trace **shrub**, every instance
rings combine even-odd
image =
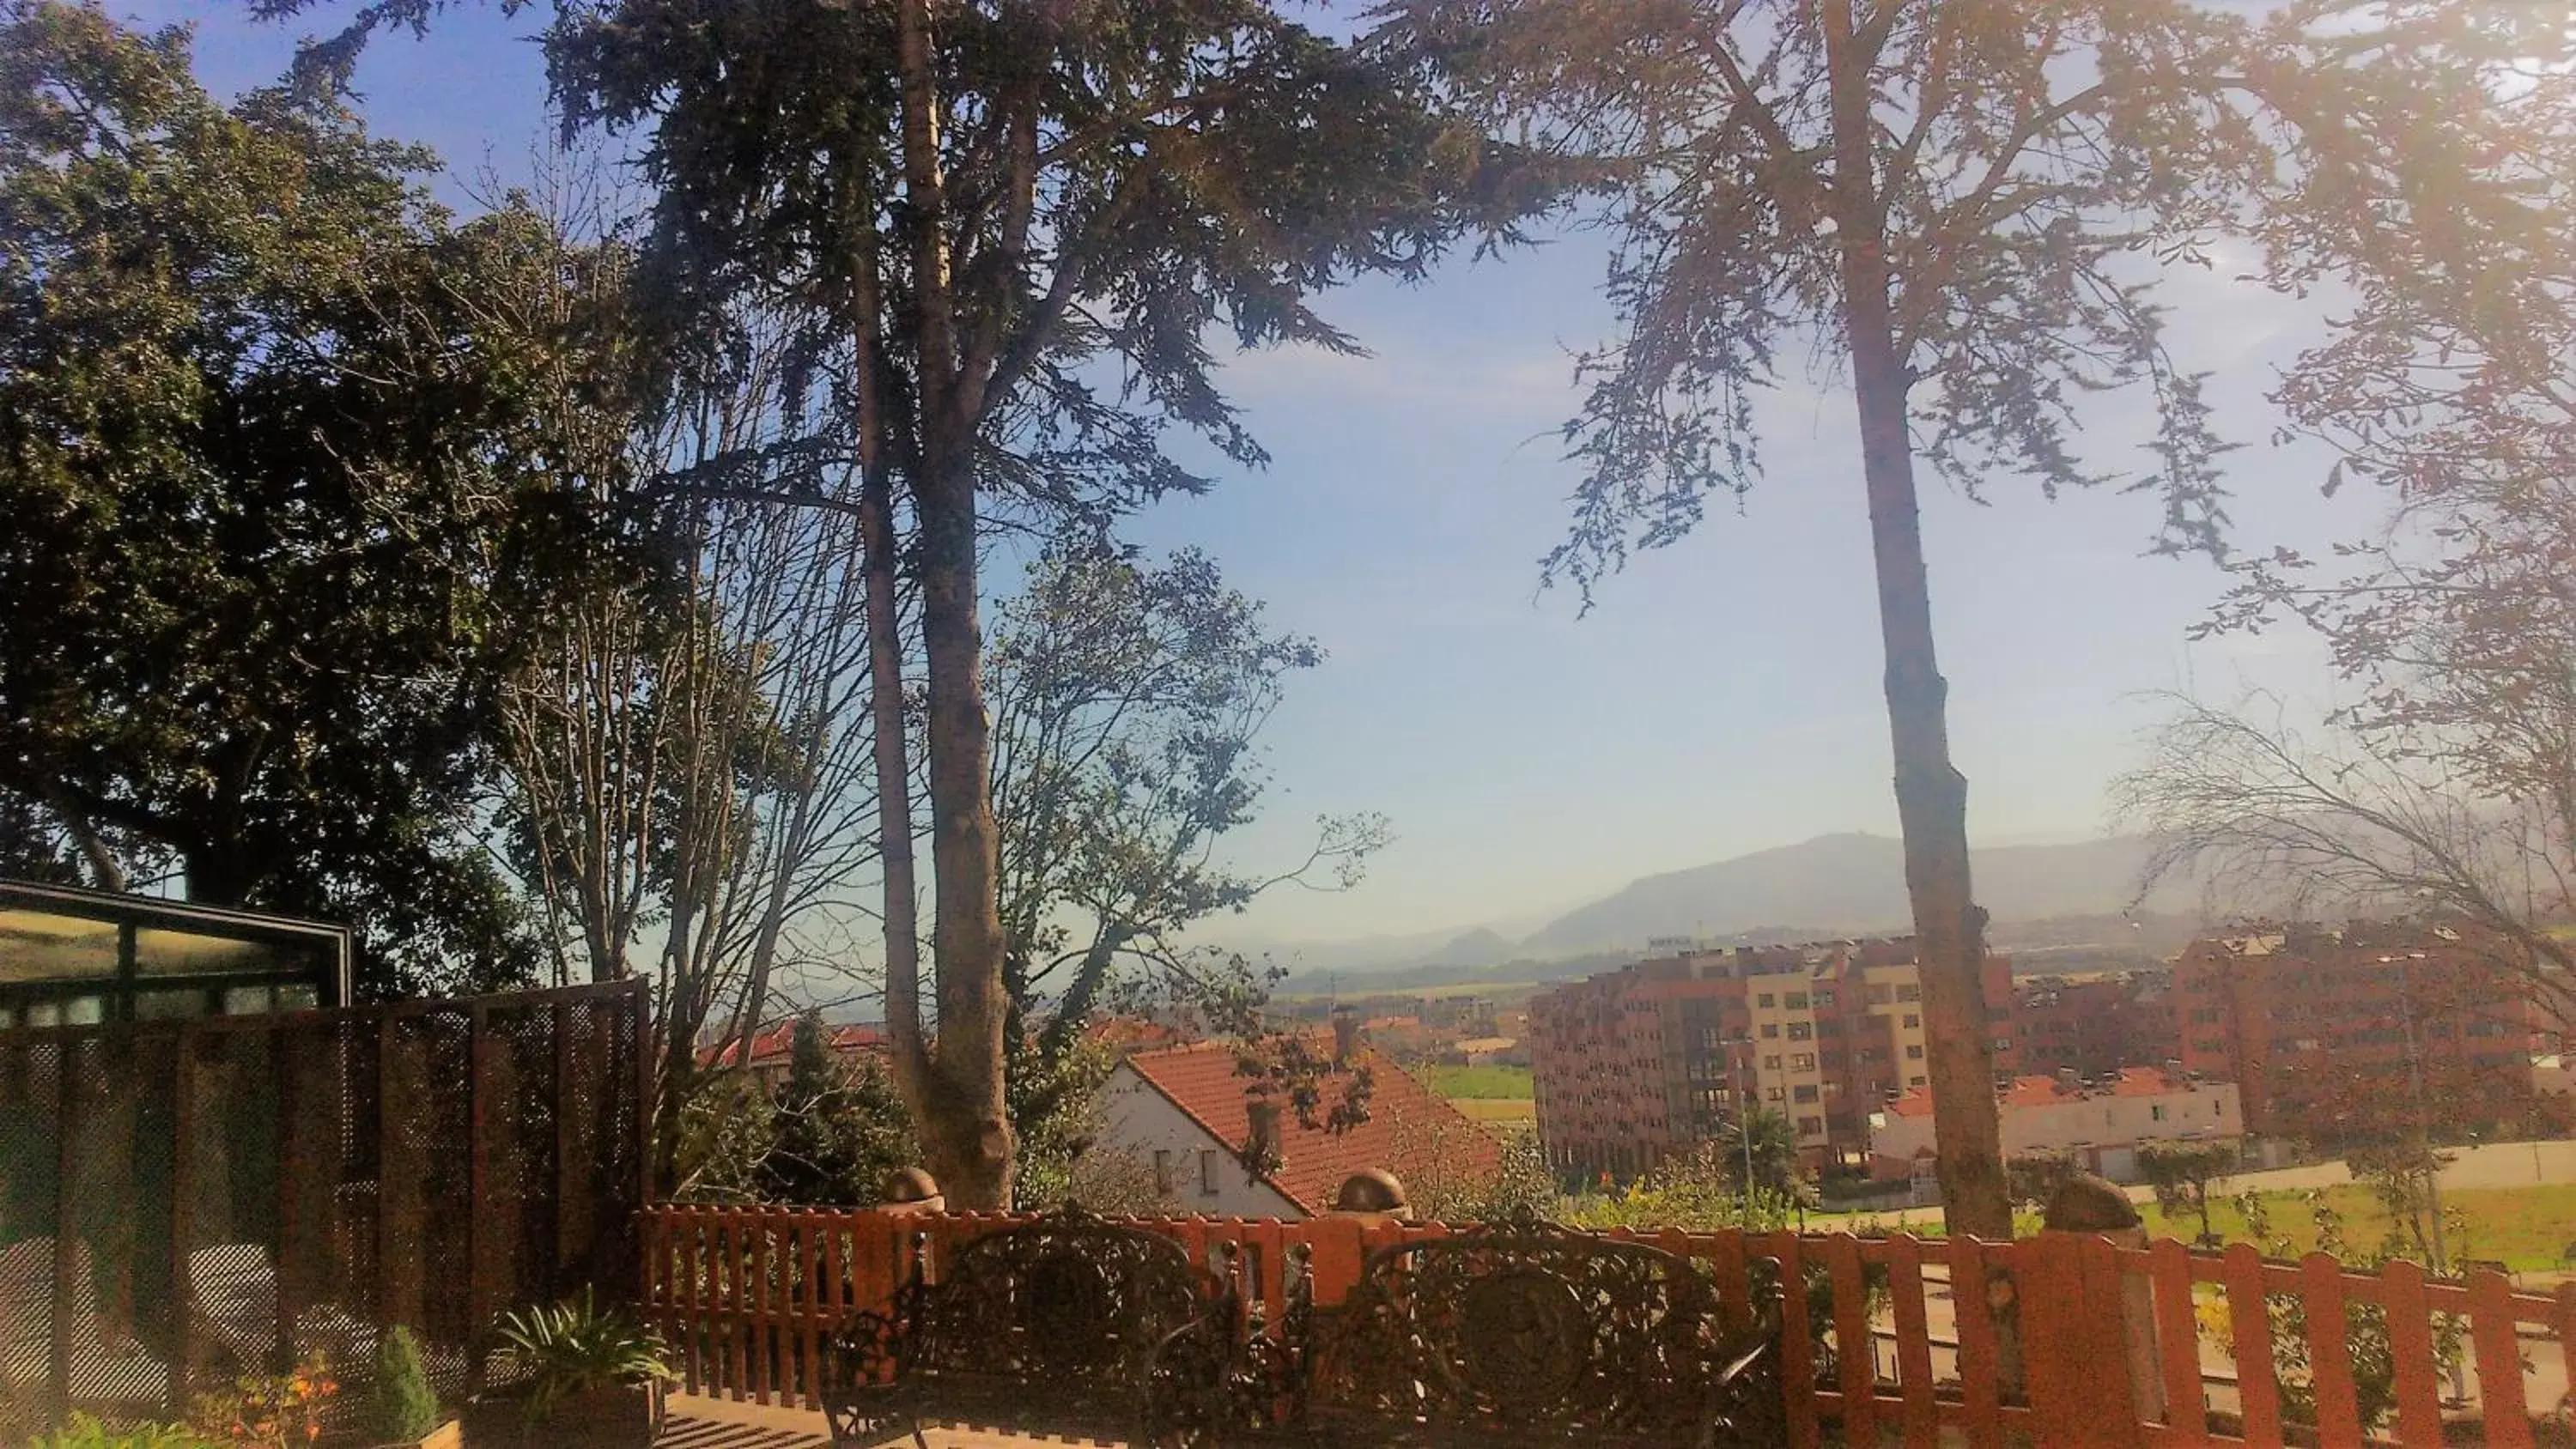
[[[437,1427],[440,1418],[438,1401],[428,1382],[417,1339],[407,1327],[394,1326],[380,1338],[375,1357],[375,1369],[367,1420],[368,1432],[379,1441],[394,1443],[419,1441]]]
[[[222,1445],[184,1426],[156,1423],[144,1423],[111,1427],[90,1415],[74,1413],[63,1428],[33,1441],[31,1449],[225,1449]]]
[[[526,1406],[531,1419],[544,1419],[560,1399],[609,1387],[654,1382],[672,1377],[661,1338],[613,1310],[601,1310],[586,1289],[582,1299],[506,1313],[497,1323],[498,1336],[526,1376]]]
[[[274,1376],[247,1376],[236,1380],[232,1389],[199,1395],[190,1416],[190,1427],[203,1438],[231,1449],[295,1449],[317,1442],[323,1431],[324,1404],[339,1390],[322,1354],[316,1352],[303,1359],[291,1373]]]

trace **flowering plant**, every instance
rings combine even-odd
[[[233,1449],[301,1449],[318,1441],[323,1433],[324,1406],[340,1387],[329,1371],[323,1355],[316,1351],[300,1361],[292,1372],[276,1376],[244,1376],[229,1390],[199,1395],[190,1418],[191,1429]]]

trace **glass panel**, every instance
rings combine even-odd
[[[275,987],[275,1009],[281,1012],[311,1010],[318,1008],[318,997],[316,988],[310,985],[288,985]]]
[[[222,1013],[228,1015],[266,1014],[274,1009],[274,995],[271,987],[264,985],[226,988],[222,994]]]
[[[29,1003],[25,1010],[25,1025],[32,1027],[50,1027],[60,1025],[62,1021],[60,1004],[49,1002]]]
[[[0,982],[112,977],[117,974],[118,927],[112,922],[32,909],[0,909]]]
[[[163,929],[142,929],[137,931],[136,962],[138,972],[147,975],[212,974],[275,969],[296,964],[283,949],[266,943]]]
[[[139,1020],[165,1020],[195,1018],[207,1014],[208,1000],[205,990],[194,988],[141,990],[134,997],[134,1015]]]
[[[64,1024],[77,1026],[100,1024],[104,1015],[104,999],[97,996],[81,996],[64,1003],[62,1017]]]

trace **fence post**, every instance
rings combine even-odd
[[[2156,1349],[2152,1288],[2146,1279],[2121,1273],[2113,1244],[2143,1247],[2144,1231],[2135,1207],[2118,1187],[2092,1174],[2077,1174],[2058,1189],[2048,1206],[2043,1234],[2022,1248],[2035,1273],[2022,1283],[2020,1297],[2030,1400],[2047,1442],[2130,1445],[2140,1442],[2142,1410],[2162,1420],[2162,1376]]]

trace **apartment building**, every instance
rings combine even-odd
[[[2184,1069],[2239,1083],[2247,1129],[2255,1134],[2336,1141],[2408,1126],[2420,1110],[2437,1126],[2455,1131],[2519,1121],[2533,1104],[2532,1059],[2549,1044],[2545,1018],[2524,974],[2503,949],[2443,926],[2401,921],[2333,929],[2309,924],[2264,925],[2191,943],[2175,961],[2174,989]]]
[[[2014,989],[2014,1024],[2022,1062],[2030,1073],[2056,1074],[2070,1071],[2086,1079],[2107,1078],[2128,1067],[2159,1065],[2180,1055],[2180,1036],[2173,1006],[2170,971],[2106,971],[2019,978]]]
[[[1866,1160],[1870,1114],[1908,1090],[1928,1084],[1920,986],[1911,938],[1687,951],[1643,962],[1539,995],[1529,1005],[1529,1032],[1540,1139],[1559,1170],[1630,1177],[1711,1136],[1749,1099],[1786,1115],[1797,1134],[1802,1163],[1810,1167]],[[1984,969],[1999,1075],[2015,1075],[2022,1063],[2012,1028],[2010,961],[1990,955]]]

